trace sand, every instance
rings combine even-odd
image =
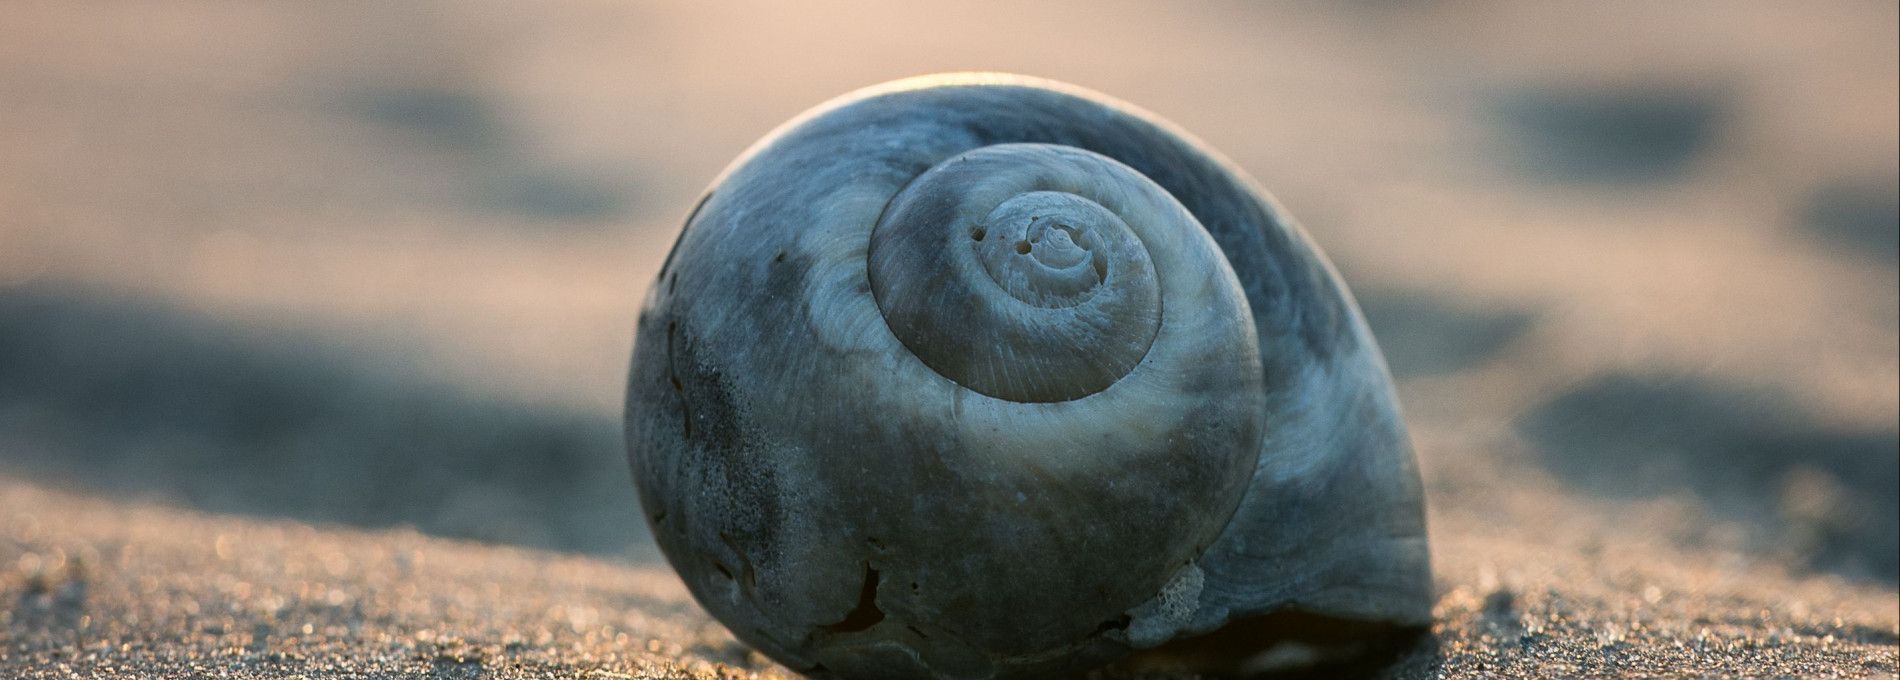
[[[740,645],[696,607],[667,568],[434,538],[405,530],[375,532],[197,513],[138,503],[119,503],[8,482],[0,486],[0,674],[9,677],[359,677],[363,676],[677,678],[791,677],[790,673]],[[1548,677],[1678,675],[1882,677],[1897,670],[1894,591],[1825,578],[1801,578],[1738,559],[1719,564],[1668,548],[1611,539],[1606,527],[1587,527],[1553,517],[1545,532],[1498,530],[1492,517],[1441,513],[1435,518],[1441,595],[1431,636],[1375,672],[1398,677]],[[1160,671],[1109,669],[1098,677],[1183,677]]]

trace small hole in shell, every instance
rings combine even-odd
[[[982,241],[987,235],[986,229],[982,227],[977,227],[971,231],[971,238],[975,241]]]
[[[1016,253],[1026,255],[1031,252],[1031,244],[1027,241],[1018,241],[1015,247]]]
[[[871,567],[867,562],[864,566],[864,579],[861,586],[858,603],[839,623],[821,626],[821,630],[833,633],[843,633],[863,631],[868,629],[885,619],[887,615],[876,605],[877,588],[880,578],[879,571]]]

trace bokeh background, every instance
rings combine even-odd
[[[858,87],[923,72],[993,69],[1055,78],[1113,94],[1171,119],[1225,153],[1272,191],[1332,257],[1362,304],[1399,380],[1427,481],[1442,562],[1454,567],[1494,536],[1584,535],[1583,544],[1662,544],[1717,564],[1764,564],[1891,592],[1900,575],[1900,419],[1896,7],[1893,2],[1357,2],[1336,3],[776,3],[721,5],[600,2],[11,2],[0,8],[0,477],[101,499],[367,528],[410,526],[428,534],[646,562],[658,558],[638,517],[618,434],[623,382],[638,303],[693,201],[720,169],[754,140],[803,109]]]

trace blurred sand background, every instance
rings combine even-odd
[[[1402,675],[1695,673],[1893,675],[1900,604],[1900,283],[1900,64],[1893,2],[1359,2],[1305,4],[942,3],[838,4],[11,2],[0,8],[0,675],[148,673],[703,676],[783,673],[735,646],[686,599],[640,524],[618,434],[621,393],[638,302],[699,191],[746,145],[803,109],[858,87],[922,72],[999,69],[1069,81],[1136,103],[1190,130],[1260,179],[1326,249],[1358,296],[1398,377],[1427,483],[1442,602],[1434,636],[1383,669]]]

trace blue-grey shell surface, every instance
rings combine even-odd
[[[1314,244],[1249,177],[1192,138],[1145,112],[1079,88],[1017,76],[959,75],[906,80],[854,93],[802,115],[759,142],[724,172],[690,215],[640,313],[626,406],[628,452],[646,516],[660,547],[699,602],[744,641],[799,672],[850,677],[1046,677],[1185,641],[1282,610],[1396,626],[1427,626],[1433,600],[1420,479],[1384,361],[1347,289]],[[1022,404],[967,388],[912,355],[893,326],[879,307],[868,264],[874,234],[896,195],[948,161],[982,163],[996,147],[1076,168],[1102,167],[1156,188],[1155,211],[1183,210],[1182,256],[1195,290],[1163,299],[1155,349],[1099,395]],[[953,344],[987,336],[949,320],[926,329]],[[1176,331],[1170,321],[1194,314],[1203,325]],[[916,210],[949,212],[927,196]]]

